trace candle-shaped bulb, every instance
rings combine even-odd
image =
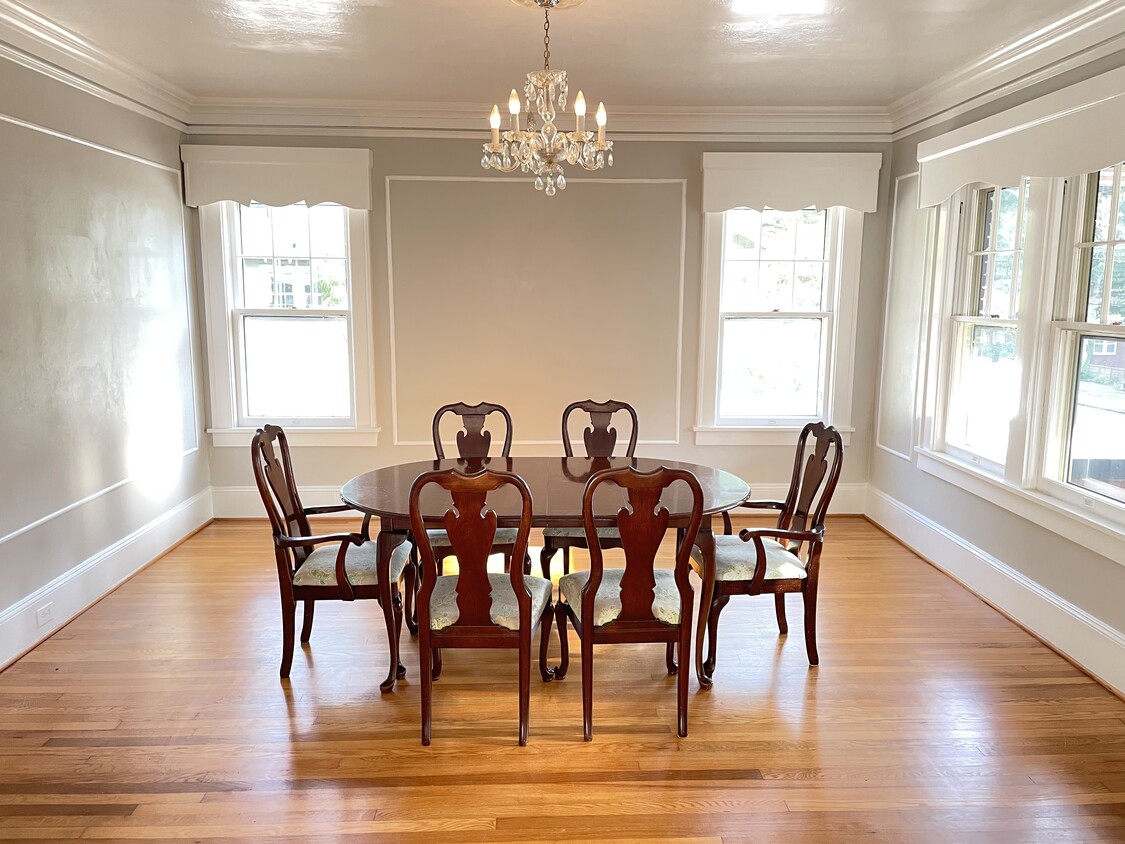
[[[510,115],[518,115],[521,110],[521,101],[515,89],[512,89],[509,98],[508,107]]]
[[[501,120],[498,106],[494,105],[491,112],[489,120],[491,131],[491,143],[495,145],[499,144],[499,129]]]
[[[585,132],[586,102],[582,91],[579,91],[575,100],[574,108],[576,116],[576,128],[578,133]]]
[[[604,143],[605,131],[605,127],[607,120],[607,113],[603,103],[600,102],[596,114],[596,120],[598,127],[598,135],[597,137],[598,143]]]

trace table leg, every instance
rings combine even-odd
[[[377,571],[379,594],[379,602],[382,608],[387,631],[389,650],[389,670],[387,678],[379,685],[382,693],[389,693],[394,690],[397,679],[405,673],[399,661],[399,626],[396,622],[390,571],[390,562],[393,550],[404,540],[404,534],[381,530],[377,538]]]
[[[715,586],[715,546],[710,517],[705,516],[699,530],[695,544],[699,548],[702,559],[700,610],[697,623],[695,656],[697,678],[702,688],[709,688],[712,684],[712,678],[704,666],[707,627]],[[679,655],[682,664],[684,655]]]

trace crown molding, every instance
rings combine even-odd
[[[1125,2],[1121,0],[1096,0],[1083,8],[1023,38],[982,57],[890,104],[888,111],[895,140],[955,117],[1060,74],[1125,49]]]
[[[0,56],[83,91],[181,130],[185,129],[192,98],[189,93],[137,65],[110,54],[13,0],[0,0]]]
[[[254,99],[198,99],[189,112],[189,134],[272,134],[281,132],[326,135],[417,136],[477,138],[486,130],[487,104],[437,104],[433,103]],[[714,107],[678,108],[619,107],[610,114],[614,138],[637,140],[763,140],[782,136],[808,140],[889,142],[891,127],[887,112],[880,107],[834,108],[794,107],[746,109]]]

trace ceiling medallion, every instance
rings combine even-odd
[[[490,115],[491,141],[483,145],[482,167],[508,173],[518,171],[535,174],[535,188],[551,196],[566,187],[563,162],[591,171],[613,165],[612,141],[605,141],[606,109],[600,102],[596,114],[597,133],[586,131],[586,100],[581,90],[573,102],[577,128],[572,132],[562,132],[555,126],[556,106],[565,111],[568,97],[567,71],[550,69],[550,11],[578,6],[584,0],[512,0],[519,5],[542,9],[544,13],[544,70],[528,72],[524,89],[526,118],[526,129],[520,126],[521,100],[516,90],[512,89],[508,104],[511,128],[501,131],[500,109],[494,105]]]

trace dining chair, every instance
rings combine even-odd
[[[737,506],[758,510],[770,509],[779,511],[776,527],[745,529],[734,537],[729,513],[723,512],[725,534],[715,536],[715,592],[707,612],[708,652],[703,664],[709,675],[713,672],[716,660],[718,620],[733,595],[774,594],[779,635],[787,635],[788,629],[784,602],[786,593],[799,592],[803,596],[805,641],[809,664],[816,666],[819,661],[816,639],[816,608],[820,562],[825,532],[825,517],[841,473],[843,454],[842,440],[836,428],[818,422],[805,425],[799,436],[789,489],[785,500],[746,500]],[[697,572],[703,563],[699,549],[692,549],[692,558]]]
[[[693,473],[662,467],[648,474],[626,467],[600,471],[591,476],[583,492],[582,514],[590,551],[590,570],[565,575],[560,581],[560,598],[556,607],[561,647],[561,660],[553,675],[563,680],[569,667],[568,618],[580,636],[581,644],[584,740],[592,740],[593,645],[611,643],[665,642],[667,673],[677,676],[678,736],[687,736],[688,668],[692,630],[693,592],[690,582],[690,553],[702,520],[703,492]],[[594,517],[594,496],[604,484],[621,488],[628,503],[617,512],[616,520],[625,559],[624,569],[605,569]],[[669,510],[659,502],[663,493],[675,483],[686,483],[691,496],[689,523],[676,549],[674,570],[657,568],[654,561],[669,524]],[[677,643],[680,666],[675,661]]]
[[[412,531],[419,541],[421,581],[418,603],[421,692],[421,740],[424,747],[431,744],[432,687],[442,671],[442,648],[519,648],[519,745],[526,745],[528,739],[531,640],[536,628],[541,628],[539,663],[544,682],[554,677],[547,665],[547,649],[552,617],[551,581],[525,574],[522,566],[511,566],[507,574],[487,572],[487,560],[494,546],[498,518],[495,509],[487,509],[489,495],[512,488],[518,496],[520,520],[514,544],[516,553],[525,554],[532,523],[532,497],[523,479],[513,473],[486,470],[468,476],[451,469],[420,474],[410,489],[409,507]],[[437,556],[419,504],[429,486],[444,489],[453,501],[443,515],[444,529],[458,562],[458,575],[441,575]]]
[[[595,459],[612,457],[618,438],[618,430],[611,425],[615,413],[627,414],[631,421],[629,438],[625,451],[625,456],[631,458],[635,456],[638,433],[638,419],[635,409],[628,403],[612,400],[604,402],[587,400],[573,402],[564,409],[562,416],[562,440],[565,457],[574,457],[568,420],[573,412],[582,411],[588,414],[590,426],[583,429],[583,441],[587,457]],[[544,577],[550,578],[550,561],[560,549],[563,554],[563,573],[568,575],[570,567],[570,548],[588,548],[584,527],[546,527],[543,531],[544,545],[540,555],[541,570]],[[621,548],[619,531],[613,527],[597,528],[598,542],[605,548]]]
[[[360,533],[313,534],[308,519],[309,515],[351,511],[346,504],[304,508],[296,485],[286,436],[281,426],[267,425],[256,431],[251,444],[254,477],[271,525],[281,596],[283,647],[280,677],[289,677],[293,657],[296,603],[303,602],[304,614],[300,640],[304,645],[310,641],[316,603],[325,600],[347,601],[373,599],[380,602],[390,630],[391,612],[396,637],[401,628],[402,605],[397,583],[405,572],[407,593],[414,590],[414,567],[410,564],[411,544],[405,541],[394,548],[390,559],[391,606],[381,601],[377,570],[376,543],[370,540],[369,530],[370,516],[365,514]],[[401,677],[405,671],[400,664],[395,669]]]
[[[490,455],[493,434],[484,428],[489,416],[495,413],[503,423],[504,436],[500,454],[502,458],[510,457],[513,429],[510,413],[502,405],[486,402],[475,405],[453,403],[444,405],[437,410],[432,420],[432,438],[437,460],[444,460],[446,456],[441,434],[442,420],[447,416],[457,416],[463,429],[457,432],[456,441],[459,459],[466,461],[479,461],[481,466]],[[510,567],[516,534],[516,529],[502,528],[496,531],[493,553],[503,554],[505,571]],[[430,531],[430,543],[434,547],[440,570],[445,559],[455,556],[445,530],[435,529]],[[406,615],[408,628],[413,635],[418,632],[417,614],[413,595],[408,593],[406,599]],[[417,549],[412,560],[417,565]]]

